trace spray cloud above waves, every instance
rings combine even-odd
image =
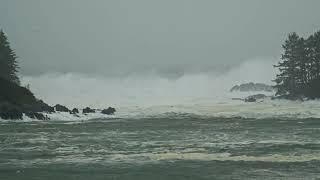
[[[259,0],[231,1],[222,0],[197,2],[193,0],[172,1],[168,0],[157,1],[139,0],[100,1],[74,0],[67,1],[63,0],[47,1],[30,0],[26,1],[14,0],[2,0],[0,8],[0,17],[1,27],[8,34],[13,47],[19,57],[20,72],[25,84],[29,84],[34,92],[49,103],[61,103],[72,105],[88,104],[104,106],[106,104],[167,104],[182,103],[188,99],[203,98],[221,98],[235,84],[250,82],[259,82],[270,84],[275,71],[272,67],[276,62],[281,53],[281,45],[289,32],[295,31],[305,36],[320,28],[318,21],[320,1],[283,0],[276,3],[271,1]]]
[[[22,79],[24,84],[30,84],[33,92],[50,103],[54,104],[60,102],[72,106],[80,106],[86,104],[103,107],[108,104],[119,105],[160,105],[181,104],[198,99],[206,99],[217,100],[227,98],[230,89],[233,85],[250,82],[258,82],[270,84],[275,75],[275,71],[272,65],[277,61],[274,59],[253,59],[245,62],[239,66],[222,73],[211,72],[201,73],[191,73],[185,74],[177,78],[171,78],[163,77],[151,72],[144,74],[117,77],[97,76],[75,73],[68,73],[64,74],[58,73],[50,73],[37,76],[26,76]]]

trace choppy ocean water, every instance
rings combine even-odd
[[[145,180],[227,179],[320,179],[320,101],[311,101],[303,102],[262,100],[264,102],[248,103],[230,100],[234,98],[242,98],[259,93],[272,96],[275,92],[229,92],[230,88],[239,83],[258,82],[270,84],[276,73],[273,67],[277,60],[251,60],[224,73],[210,73],[186,74],[175,79],[164,78],[152,73],[142,76],[118,77],[90,76],[72,73],[62,74],[44,74],[40,76],[23,77],[22,84],[31,84],[31,89],[37,97],[52,105],[60,103],[71,108],[75,107],[80,108],[87,106],[104,109],[111,105],[118,110],[115,116],[104,116],[99,113],[75,117],[67,113],[47,114],[51,121],[37,121],[26,118],[18,121],[8,121],[0,120],[0,180],[38,180],[49,179],[100,180],[110,179]]]
[[[201,108],[185,108],[179,107],[180,111],[177,111],[177,107],[160,107],[152,113],[141,113],[130,117],[119,111],[119,117],[92,117],[84,119],[73,120],[61,115],[50,121],[0,121],[0,179],[10,180],[23,179],[62,179],[126,179],[130,180],[155,179],[305,179],[315,179],[320,178],[320,120],[317,116],[317,107],[316,103],[286,105],[286,112],[283,105],[262,105],[258,111],[260,105],[255,103],[223,107],[224,111],[206,106]],[[217,112],[224,112],[224,114],[213,115]],[[139,110],[145,112],[146,108]]]

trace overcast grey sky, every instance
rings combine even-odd
[[[0,0],[0,25],[7,33],[20,58],[22,75],[34,75],[50,72],[66,72],[95,73],[110,75],[120,75],[153,71],[163,75],[179,75],[190,72],[202,72],[219,70],[235,65],[252,58],[263,57],[278,57],[281,50],[281,44],[288,33],[294,31],[306,36],[320,29],[320,0],[314,0]]]

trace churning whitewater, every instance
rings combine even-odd
[[[320,180],[320,0],[283,0],[279,1],[253,0],[105,0],[0,0],[0,180]]]
[[[53,105],[60,103],[73,107],[82,108],[86,105],[102,109],[111,106],[116,107],[117,111],[116,115],[110,118],[138,118],[160,116],[162,117],[172,113],[181,114],[190,114],[209,117],[224,117],[228,118],[232,117],[253,118],[294,118],[320,118],[320,102],[316,100],[303,102],[299,101],[274,100],[266,99],[262,102],[254,103],[246,103],[232,98],[241,98],[260,93],[270,96],[274,95],[274,92],[230,92],[231,87],[237,84],[252,82],[258,82],[268,84],[272,84],[272,79],[274,79],[276,73],[272,65],[276,63],[277,59],[254,59],[246,62],[235,68],[223,74],[210,73],[196,74],[186,74],[176,79],[170,79],[162,77],[152,73],[145,75],[139,75],[127,77],[108,77],[87,76],[79,74],[46,74],[36,77],[24,77],[23,81],[26,85],[31,84],[31,89],[38,96]],[[98,114],[78,118],[68,113],[47,114],[51,119],[60,120],[81,120],[99,118],[109,118],[111,117]]]
[[[319,119],[311,118],[264,118],[260,119],[235,117],[229,118],[200,116],[192,114],[167,113],[166,115],[160,115],[136,118],[100,118],[83,121],[54,121],[34,121],[26,122],[20,121],[0,122],[0,138],[1,142],[0,161],[0,179],[33,179],[34,175],[39,179],[47,179],[49,173],[51,179],[59,179],[67,176],[82,180],[89,179],[175,179],[185,179],[189,177],[200,179],[265,179],[266,175],[270,179],[314,179],[320,176],[320,154],[319,150],[320,146]]]
[[[35,174],[38,179],[56,179],[69,177],[80,180],[93,179],[147,179],[263,179],[314,179],[320,176],[320,127],[320,101],[290,101],[266,99],[261,102],[248,103],[231,98],[241,98],[260,92],[248,93],[234,93],[228,92],[233,85],[243,83],[242,79],[254,82],[270,83],[274,74],[269,74],[270,70],[263,70],[271,65],[274,61],[250,61],[223,75],[209,74],[186,75],[174,80],[154,76],[116,79],[91,77],[74,74],[59,75],[55,74],[24,78],[24,84],[32,84],[31,88],[40,97],[53,104],[61,102],[70,106],[81,108],[85,104],[102,109],[108,106],[115,106],[118,112],[110,117],[99,113],[75,116],[68,113],[47,114],[51,120],[47,121],[38,121],[25,118],[21,121],[0,121],[0,179],[33,179]],[[272,95],[273,91],[263,94]]]

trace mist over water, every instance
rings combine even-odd
[[[208,99],[215,102],[223,100],[231,97],[229,91],[232,86],[243,83],[252,82],[256,82],[272,84],[271,80],[275,77],[275,71],[273,67],[277,60],[268,58],[270,59],[256,59],[247,61],[239,66],[233,68],[227,72],[221,73],[210,72],[206,73],[185,74],[177,78],[171,78],[163,77],[153,72],[141,74],[137,73],[124,77],[107,77],[103,76],[74,73],[61,74],[57,73],[44,74],[40,76],[23,76],[23,84],[29,84],[32,91],[40,98],[51,104],[55,104],[60,103],[75,107],[92,106],[102,108],[106,106],[143,106],[166,105],[174,105],[185,104],[189,102],[195,103],[199,99]]]
[[[0,180],[55,180],[59,179],[94,180],[182,180],[243,179],[247,180],[302,179],[320,179],[320,100],[285,100],[273,97],[276,92],[229,92],[233,86],[251,82],[273,85],[279,71],[272,66],[279,63],[280,55],[291,49],[292,45],[299,45],[292,53],[307,56],[312,63],[316,58],[316,38],[307,38],[320,28],[320,0],[284,0],[280,1],[252,0],[215,0],[211,1],[177,0],[152,1],[148,0],[50,0],[0,0],[0,30],[6,33],[13,53],[6,48],[6,43],[1,43],[0,62],[4,60],[10,69],[16,69],[9,62],[16,53],[22,85],[28,88],[39,99],[54,108],[55,112],[35,112],[40,109],[53,110],[34,100],[26,90],[1,80],[6,87],[0,99]],[[243,98],[264,93],[264,98],[253,98],[252,102],[246,102]],[[287,38],[290,32],[295,32],[306,40]],[[56,104],[60,104],[74,110],[59,111]],[[108,107],[116,108],[115,114],[105,114]],[[306,94],[315,83],[307,83]],[[90,113],[82,110],[87,107],[95,110]],[[301,80],[307,73],[299,73]],[[297,58],[287,58],[299,62]],[[288,73],[294,77],[298,74]],[[302,42],[308,42],[303,47]],[[308,49],[306,54],[302,49]]]
[[[262,119],[267,118],[320,118],[320,101],[306,101],[266,100],[262,102],[252,103],[246,103],[242,101],[232,100],[232,98],[244,98],[250,95],[261,93],[272,96],[275,92],[230,92],[230,89],[235,85],[243,83],[253,82],[258,83],[273,84],[272,80],[277,72],[273,66],[279,60],[275,59],[255,59],[246,61],[246,62],[223,73],[217,73],[213,72],[205,73],[185,74],[177,78],[171,79],[151,72],[147,74],[141,74],[137,73],[124,77],[110,77],[80,74],[75,73],[59,74],[44,74],[40,76],[25,76],[22,83],[31,85],[31,89],[39,98],[44,100],[52,105],[59,104],[63,104],[71,107],[83,108],[88,106],[102,109],[111,106],[117,109],[116,117],[121,118],[141,118],[154,116],[159,117],[169,117],[177,115],[190,114],[202,116],[217,117],[237,117]],[[51,119],[64,120],[78,120],[71,115],[49,115]],[[105,118],[107,117],[94,116],[85,118]]]

